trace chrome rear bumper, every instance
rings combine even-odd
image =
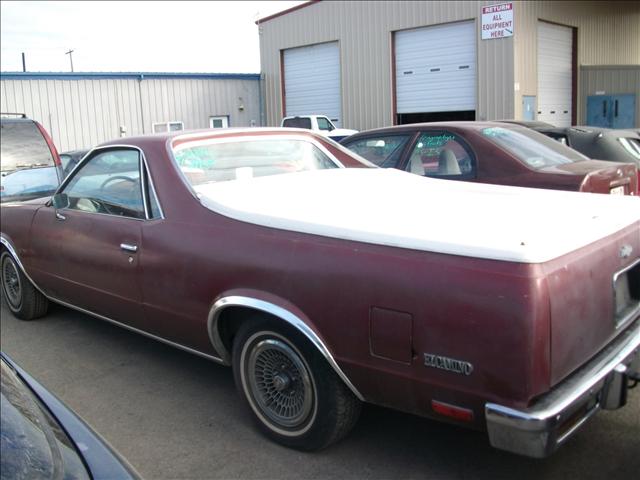
[[[600,409],[613,409],[621,407],[626,403],[627,375],[636,375],[640,370],[640,319],[639,318],[592,360],[526,409],[519,410],[492,403],[486,403],[485,410],[488,432],[491,446],[530,457],[542,458],[551,454]]]

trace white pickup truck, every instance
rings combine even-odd
[[[321,115],[303,115],[299,116],[289,116],[282,119],[281,127],[309,129],[328,137],[335,141],[339,141],[358,132],[357,130],[345,129],[336,128],[332,122],[328,117]]]

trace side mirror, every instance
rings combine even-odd
[[[56,210],[66,208],[69,206],[69,200],[67,194],[63,193],[58,193],[53,196],[52,200],[52,204],[53,206]]]

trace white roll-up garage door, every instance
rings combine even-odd
[[[286,116],[315,114],[328,116],[339,128],[342,124],[341,107],[340,66],[340,59],[338,42],[332,42],[284,50],[284,88]]]
[[[396,32],[395,39],[397,113],[443,112],[476,110],[476,31],[474,22],[464,22]]]
[[[538,48],[537,62],[538,68],[538,120],[548,122],[559,127],[571,126],[572,98],[572,80],[573,76],[572,65],[572,41],[573,35],[572,28],[539,21],[537,30],[538,36],[537,44]]]

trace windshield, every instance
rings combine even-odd
[[[2,120],[0,140],[1,147],[0,162],[2,172],[8,172],[20,169],[55,166],[54,160],[51,152],[41,132],[33,121],[16,120]]]
[[[190,184],[196,186],[220,181],[241,180],[257,177],[311,170],[338,168],[337,164],[326,154],[313,144],[305,140],[281,138],[283,139],[227,139],[223,142],[215,139],[189,142],[175,146],[173,152],[176,163]]]
[[[633,156],[636,160],[640,160],[640,139],[622,137],[618,139],[626,151]]]
[[[542,169],[546,167],[571,163],[588,159],[576,151],[563,145],[559,142],[535,131],[523,128],[513,128],[491,127],[482,129],[481,134],[490,141],[502,148],[533,169]]]

